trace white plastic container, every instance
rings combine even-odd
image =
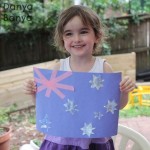
[[[32,141],[34,140],[30,140],[30,144],[25,144],[19,148],[21,149],[19,150],[39,150],[40,148]]]

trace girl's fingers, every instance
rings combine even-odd
[[[135,86],[135,82],[134,84],[133,81],[128,77],[126,77],[120,84],[120,90],[123,92],[129,92],[133,90],[134,90]]]
[[[121,88],[122,93],[123,92],[128,92],[126,93],[133,91],[135,88],[135,86],[133,86],[129,87]]]
[[[130,78],[129,77],[125,77],[125,79],[121,81],[120,86],[122,87],[126,87],[127,86],[132,82]]]
[[[120,84],[124,85],[123,84],[130,78],[128,76],[126,77],[122,80]]]
[[[126,89],[135,88],[135,84],[132,82],[128,83],[124,84],[126,85],[121,86],[121,89]]]
[[[35,93],[37,89],[36,87],[36,83],[34,81],[30,80],[26,81],[24,84],[24,88],[23,89],[25,94],[31,94],[29,95],[35,94]]]

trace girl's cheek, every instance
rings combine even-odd
[[[66,50],[67,52],[68,50],[70,47],[70,46],[69,42],[64,42],[64,46]]]
[[[67,47],[71,45],[71,41],[72,40],[68,39],[64,41],[65,46],[67,46]]]

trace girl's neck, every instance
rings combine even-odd
[[[86,57],[74,57],[70,56],[69,60],[69,64],[72,71],[83,72],[89,72],[92,68],[95,62],[95,57],[91,56],[84,58]]]

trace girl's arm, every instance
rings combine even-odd
[[[130,93],[133,89],[134,91],[135,85],[135,84],[129,76],[125,77],[120,83],[121,98],[120,103],[120,109],[123,109],[126,105],[128,102],[128,97],[129,91]],[[104,62],[104,72],[107,73],[112,73],[113,71],[111,65],[106,62]]]

